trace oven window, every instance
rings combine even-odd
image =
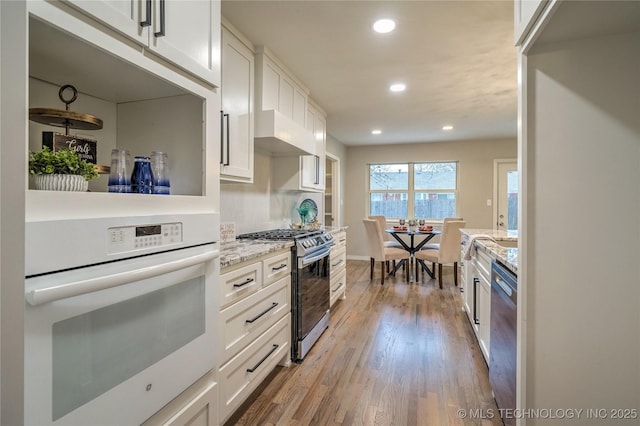
[[[58,322],[52,325],[52,387],[53,399],[52,416],[54,421],[102,394],[179,349],[205,332],[205,279],[201,276],[178,284]]]
[[[323,316],[329,308],[330,303],[329,265],[329,257],[328,255],[322,259],[312,263],[298,271],[299,277],[297,300],[297,304],[299,312],[299,333],[298,338],[302,338],[309,333]]]

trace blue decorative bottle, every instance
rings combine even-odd
[[[150,158],[145,156],[136,156],[134,160],[134,166],[131,178],[131,193],[152,194],[153,192],[153,183],[154,179],[151,165]]]

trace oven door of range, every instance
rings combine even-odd
[[[214,243],[183,249],[33,277],[26,278],[25,337],[25,424],[49,425],[76,424],[140,424],[199,378],[216,366],[214,351],[216,341],[215,312],[215,277],[219,275],[218,245]]]
[[[295,337],[299,340],[303,339],[316,325],[319,322],[329,309],[330,303],[330,280],[329,276],[330,266],[330,247],[326,247],[320,251],[298,259],[298,263],[296,283],[296,288],[294,292],[294,309],[297,332]]]

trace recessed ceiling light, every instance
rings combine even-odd
[[[406,85],[402,83],[395,83],[390,86],[389,90],[393,92],[401,92],[406,90]]]
[[[376,21],[375,21],[373,25],[374,32],[375,31],[379,33],[388,33],[394,30],[396,25],[394,20],[389,19],[380,19]]]
[[[382,131],[378,129],[375,129],[370,132],[374,135],[378,135],[382,133]]]
[[[445,125],[447,126],[443,126],[442,129],[442,130],[449,131],[447,130],[452,130],[453,128],[453,126],[449,125]]]

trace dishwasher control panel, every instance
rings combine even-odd
[[[154,224],[138,226],[112,227],[108,229],[108,253],[111,254],[121,253],[152,248],[157,248],[169,246],[183,242],[183,234],[182,223],[176,222],[172,223]]]

